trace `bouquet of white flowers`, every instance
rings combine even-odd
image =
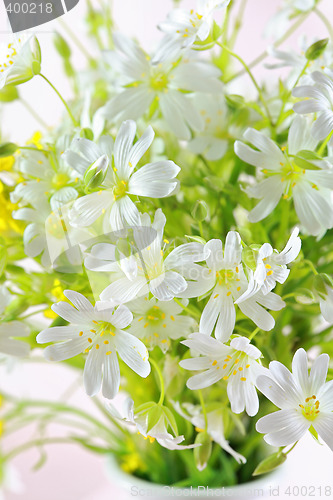
[[[15,37],[0,52],[0,99],[3,106],[20,99],[17,86],[33,78],[37,89],[43,78],[64,104],[64,118],[59,126],[34,135],[26,145],[3,141],[0,145],[0,351],[5,357],[46,358],[45,363],[63,362],[81,374],[84,390],[97,406],[101,418],[51,397],[47,402],[16,398],[2,386],[3,434],[23,427],[34,419],[41,436],[1,454],[2,467],[27,448],[58,441],[46,432],[54,418],[66,426],[66,442],[74,442],[97,453],[114,454],[123,470],[153,482],[175,485],[231,486],[278,467],[307,431],[333,449],[333,368],[330,362],[333,315],[333,241],[330,230],[333,226],[333,44],[330,37],[309,42],[297,52],[285,52],[278,47],[310,16],[319,16],[331,36],[333,29],[315,1],[282,1],[283,8],[268,27],[281,37],[259,57],[248,63],[233,51],[247,0],[199,0],[191,11],[177,6],[158,27],[164,34],[153,53],[146,53],[136,41],[116,31],[108,1],[96,8],[88,4],[87,20],[92,48],[96,42],[101,54],[93,58],[74,35],[73,40],[87,56],[87,71],[78,73],[72,63],[70,44],[58,33],[54,41],[75,97],[68,103],[42,72],[42,51],[35,36]],[[267,57],[267,67],[291,68],[268,87],[257,80],[252,69]],[[232,93],[234,80],[248,77],[257,97]],[[75,429],[70,416],[80,419]],[[119,403],[119,388],[126,397]]]

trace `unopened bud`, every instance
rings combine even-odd
[[[305,53],[305,57],[310,61],[314,60],[319,58],[325,50],[329,41],[329,38],[325,38],[314,43],[307,49]]]
[[[86,171],[84,175],[84,182],[87,190],[97,189],[102,183],[104,181],[109,163],[109,159],[107,155],[103,155],[94,162]]]
[[[200,446],[194,448],[194,457],[197,469],[201,472],[206,467],[212,451],[212,440],[209,434],[205,431],[198,433],[195,440],[195,444],[200,444]]]
[[[331,288],[333,287],[333,283],[331,277],[326,274],[322,273],[318,274],[314,277],[313,285],[316,292],[324,299],[325,299],[327,295],[328,295],[327,288]]]
[[[197,222],[202,222],[208,219],[209,217],[209,208],[206,202],[202,200],[198,200],[195,204],[191,213],[194,220],[199,221]]]

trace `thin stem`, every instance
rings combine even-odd
[[[249,337],[249,340],[252,340],[255,336],[260,330],[261,330],[258,326],[251,334]]]
[[[90,55],[86,48],[81,42],[80,40],[75,34],[61,18],[59,22],[68,35],[79,49],[85,56],[90,62],[90,60],[94,61],[94,57]]]
[[[22,104],[35,119],[41,126],[47,130],[49,127],[46,123],[36,112],[25,99],[21,98],[20,97],[20,101]]]
[[[333,135],[333,129],[330,134],[329,134],[321,145],[319,149],[318,150],[318,155],[322,156],[324,152],[326,147],[331,139]]]
[[[79,126],[79,124],[75,118],[74,117],[67,103],[64,99],[60,93],[56,88],[50,81],[48,78],[41,73],[40,72],[40,76],[48,83],[58,96],[64,105],[75,127]]]
[[[195,317],[199,318],[201,317],[200,313],[197,312],[188,308],[188,307],[183,304],[182,303],[179,299],[175,298],[174,299],[174,300],[182,309],[186,311],[190,314],[195,316]]]
[[[35,447],[42,446],[46,444],[75,444],[75,441],[70,438],[46,438],[42,439],[38,439],[29,441],[13,449],[1,458],[5,461],[10,460],[20,453],[29,449],[30,448]]]
[[[306,259],[304,259],[303,262],[303,264],[305,264],[309,266],[312,271],[315,275],[318,275],[318,271],[316,269],[314,265],[310,260]]]
[[[332,41],[333,39],[333,28],[327,17],[316,7],[314,7],[313,11],[321,20],[325,26],[328,32],[331,39]]]
[[[164,400],[165,394],[165,388],[163,376],[161,371],[156,361],[151,358],[149,360],[155,369],[159,379],[160,383],[160,390],[161,392],[160,397],[158,403],[160,405],[162,405]]]
[[[287,455],[293,450],[298,443],[298,441],[296,441],[290,449],[286,452],[283,454]]]
[[[289,98],[292,94],[292,89],[291,89],[284,98],[279,115],[279,116],[276,122],[276,126],[280,124],[286,104]],[[300,73],[297,79],[293,85],[293,87],[296,87],[300,79],[304,74],[310,62],[311,61],[307,60]]]
[[[301,25],[307,18],[311,12],[307,12],[298,19],[289,29],[285,34],[276,41],[273,45],[274,49],[278,47],[292,35]],[[254,67],[265,59],[268,55],[266,50],[258,56],[251,62],[248,64],[248,68],[252,69]],[[244,69],[230,76],[224,83],[227,83],[245,74],[245,69]]]
[[[200,403],[202,407],[203,414],[205,423],[205,429],[207,432],[208,425],[208,421],[206,408],[203,396],[202,391],[200,388],[198,391]]]
[[[228,46],[234,47],[239,32],[242,25],[244,15],[247,2],[247,0],[242,0],[240,6],[236,19],[233,32],[229,40]]]
[[[51,154],[50,153],[49,151],[35,147],[21,146],[19,146],[18,150],[29,150],[37,152],[41,152],[47,155]]]
[[[238,60],[243,66],[245,70],[248,74],[258,93],[260,99],[263,105],[266,112],[267,117],[271,125],[273,125],[271,116],[266,102],[263,96],[262,91],[260,87],[250,69],[243,59],[237,54],[235,53],[227,47],[219,42],[216,42],[221,48],[225,50],[232,56]]]

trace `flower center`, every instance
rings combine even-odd
[[[17,53],[13,43],[8,44],[8,45],[4,55],[2,64],[0,64],[0,73],[2,73],[10,68],[14,63],[15,55],[16,57]]]
[[[228,355],[223,359],[218,361],[216,359],[212,361],[212,367],[215,367],[217,369],[222,369],[223,373],[223,380],[227,381],[231,377],[237,377],[239,381],[244,382],[247,380],[246,376],[246,372],[251,366],[248,356],[241,351],[237,351],[232,355]]]
[[[120,198],[125,196],[127,191],[127,182],[123,180],[122,180],[118,182],[118,183],[114,188],[113,192],[114,198],[114,200],[116,200]]]
[[[63,173],[58,173],[54,175],[52,179],[52,186],[57,190],[63,188],[61,187],[65,187],[69,179],[69,177],[67,174]]]
[[[90,346],[83,352],[88,353],[92,348],[99,349],[103,343],[106,346],[112,346],[113,342],[113,338],[115,337],[116,333],[116,329],[111,323],[103,321],[97,321],[93,320],[94,325],[96,325],[94,328],[90,329],[91,335],[88,339]],[[109,355],[112,353],[112,349],[106,351],[105,355]],[[84,335],[82,331],[78,334],[81,336]]]
[[[236,278],[236,274],[235,270],[231,269],[220,269],[222,270],[216,272],[216,277],[218,281],[218,284],[222,286],[224,285],[228,286],[233,282],[234,282]]]
[[[320,404],[315,395],[314,395],[305,399],[305,400],[304,404],[299,404],[299,408],[300,407],[305,418],[310,421],[314,421],[317,417],[320,412],[319,408]]]
[[[166,90],[168,83],[168,78],[166,74],[159,71],[157,72],[153,72],[153,73],[150,80],[150,85],[152,89],[159,92],[165,90]]]

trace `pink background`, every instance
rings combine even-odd
[[[5,500],[109,500],[115,498],[122,500],[132,497],[110,482],[103,459],[76,446],[64,445],[49,445],[48,450],[48,459],[43,468],[36,472],[30,470],[39,458],[35,451],[26,452],[13,461],[19,471],[26,490],[21,496],[6,493]],[[95,412],[94,406],[84,392],[76,374],[62,365],[41,364],[37,362],[28,362],[23,365],[17,365],[10,374],[0,366],[1,389],[21,396],[41,399],[58,400],[71,386],[74,391],[68,402]],[[333,486],[332,471],[332,454],[326,446],[319,447],[308,434],[290,455],[281,481],[279,498],[290,498],[282,492],[289,486]],[[171,0],[114,0],[114,17],[119,30],[129,35],[135,35],[148,50],[161,35],[156,28],[156,24],[165,18],[172,5]],[[266,43],[261,36],[265,23],[282,4],[282,0],[248,0],[242,32],[237,43],[236,50],[247,62],[263,51]],[[57,124],[63,111],[61,104],[41,79],[37,78],[21,87],[20,91],[23,97],[30,102],[49,125]],[[40,28],[38,34],[43,54],[43,72],[59,89],[66,97],[70,98],[70,87],[61,75],[61,63],[52,45],[52,35],[55,30],[63,31],[57,20]],[[1,128],[7,139],[24,142],[40,127],[20,103],[13,103],[3,110]],[[321,21],[314,14],[284,46],[296,46],[297,38],[305,32],[308,36],[327,37],[327,32]],[[79,5],[65,17],[66,24],[75,28],[76,35],[86,44],[83,24],[83,17],[85,10],[85,0],[81,0]],[[0,41],[6,41],[8,29],[3,6],[0,1]],[[26,432],[4,440],[5,449],[11,448],[27,438]],[[253,72],[259,78],[277,78],[278,72],[270,73],[259,65]],[[333,18],[333,0],[323,0],[320,9],[325,12],[328,18]],[[75,65],[79,69],[84,67],[85,59],[77,49],[73,47]],[[194,0],[184,0],[182,5],[192,8],[195,4]],[[89,47],[89,51],[100,57],[95,47]],[[59,432],[58,426],[53,426],[55,435]],[[97,5],[97,0],[91,0]]]

